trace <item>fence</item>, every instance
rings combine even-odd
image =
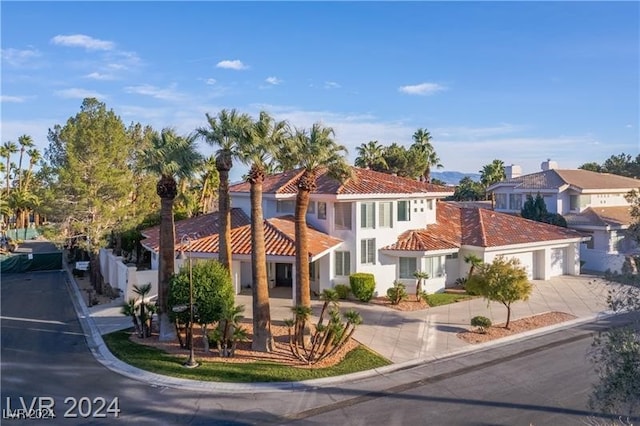
[[[14,254],[3,258],[0,262],[0,273],[15,273],[39,271],[58,270],[63,269],[63,261],[62,252],[52,252],[50,253],[32,253]]]

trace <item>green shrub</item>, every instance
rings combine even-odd
[[[336,284],[333,289],[335,290],[338,295],[338,298],[343,300],[348,298],[349,294],[350,294],[351,290],[349,286],[344,284]]]
[[[476,316],[471,319],[471,325],[478,328],[478,332],[483,334],[486,333],[488,328],[491,327],[492,323],[490,319],[486,317],[482,316]]]
[[[375,279],[373,274],[367,273],[355,273],[350,276],[350,286],[352,294],[359,300],[363,302],[369,302],[373,297],[375,289]]]
[[[402,283],[398,281],[394,281],[393,287],[387,289],[387,296],[390,301],[394,306],[398,304],[407,297],[406,286]]]

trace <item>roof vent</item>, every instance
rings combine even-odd
[[[542,162],[541,164],[541,168],[544,172],[545,171],[553,169],[558,169],[558,163],[555,161],[550,160],[552,159],[547,159],[547,161]]]

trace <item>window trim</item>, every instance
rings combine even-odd
[[[411,204],[410,200],[399,200],[397,203],[397,221],[400,222],[407,222],[411,221]],[[404,206],[403,212],[401,209],[401,205]],[[403,214],[402,216],[401,214],[401,210]],[[403,215],[405,218],[401,218]]]

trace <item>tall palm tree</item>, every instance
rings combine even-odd
[[[196,134],[205,140],[210,145],[220,147],[216,153],[216,167],[218,171],[220,180],[218,201],[219,205],[219,250],[218,259],[227,269],[231,275],[231,249],[230,238],[231,230],[229,184],[229,173],[233,165],[233,159],[238,157],[237,151],[239,140],[251,125],[251,118],[246,114],[240,114],[234,109],[230,110],[222,109],[217,116],[206,115],[209,127],[201,127],[196,130]]]
[[[422,155],[426,161],[426,165],[421,177],[421,181],[429,183],[431,180],[430,174],[433,167],[439,168],[443,167],[438,156],[437,155],[431,142],[431,136],[427,129],[418,128],[412,137],[414,142],[412,147],[422,154]]]
[[[160,217],[160,230],[158,288],[159,321],[160,331],[159,339],[163,341],[174,340],[175,332],[169,320],[168,312],[169,286],[170,279],[174,272],[175,234],[173,211],[173,206],[177,193],[177,179],[189,177],[203,159],[196,149],[195,136],[178,136],[172,128],[164,128],[161,133],[155,132],[151,139],[151,147],[145,152],[143,163],[147,171],[159,176],[159,180],[156,186],[156,191],[161,200]]]
[[[269,297],[266,264],[266,253],[264,237],[264,224],[262,204],[262,187],[265,176],[265,170],[276,152],[282,151],[285,139],[288,132],[286,121],[277,122],[267,113],[262,111],[257,120],[241,140],[239,147],[240,160],[251,168],[246,179],[250,184],[251,220],[251,238],[252,250],[251,255],[252,277],[253,315],[253,330],[252,349],[257,351],[270,352],[273,348],[273,339],[271,333]]]
[[[27,154],[29,157],[29,166],[25,178],[24,187],[28,190],[33,176],[33,167],[43,158],[39,150],[35,148],[27,150]]]
[[[219,185],[219,179],[218,172],[216,168],[216,163],[215,156],[212,155],[206,158],[202,167],[202,173],[200,179],[200,186],[199,209],[200,213],[208,213],[212,211],[216,195],[215,190]]]
[[[288,146],[286,150],[285,167],[289,166],[302,168],[302,173],[297,183],[297,193],[295,211],[296,289],[296,305],[310,306],[309,255],[306,216],[310,195],[316,187],[316,179],[319,171],[326,168],[328,175],[341,181],[345,180],[351,175],[351,170],[345,158],[347,151],[345,147],[335,142],[333,128],[325,127],[319,123],[315,123],[309,132],[302,130],[296,130],[294,135],[288,140]]]
[[[25,134],[18,138],[18,143],[20,146],[19,152],[18,173],[18,187],[22,187],[22,166],[23,156],[27,148],[34,148],[34,143],[31,137]]]
[[[358,155],[355,160],[355,166],[365,168],[377,170],[378,169],[386,169],[388,166],[384,156],[384,147],[376,140],[372,140],[366,143],[364,143],[356,148]]]
[[[5,170],[6,188],[7,195],[10,189],[10,177],[12,168],[10,160],[11,155],[18,152],[18,147],[15,142],[7,141],[2,146],[2,155],[5,159],[6,165]]]

